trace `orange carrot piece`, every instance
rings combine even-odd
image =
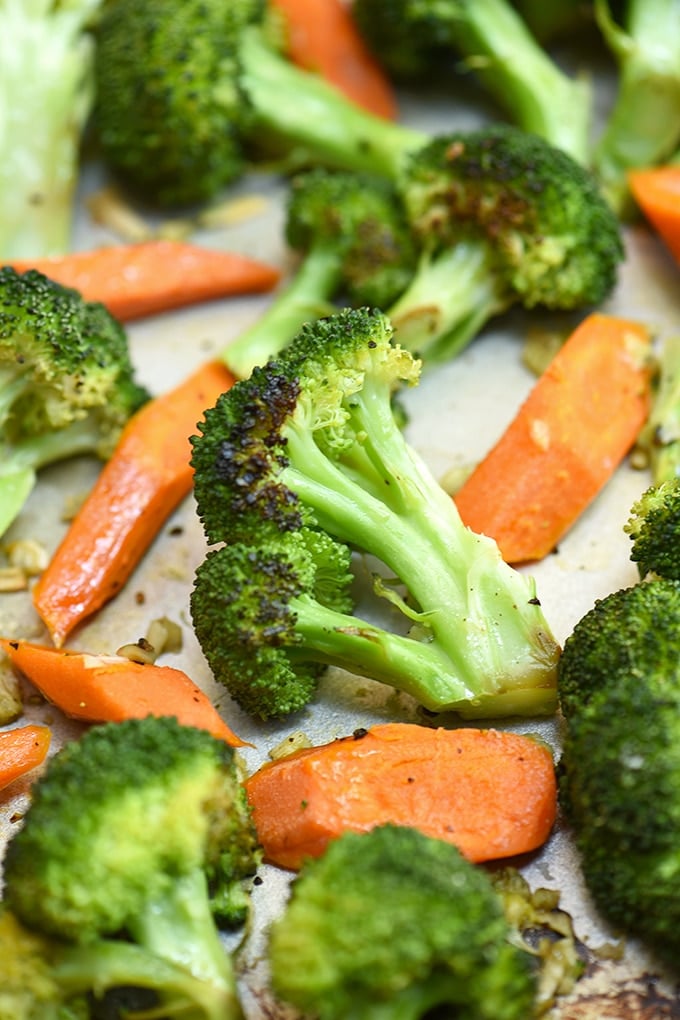
[[[350,8],[341,0],[270,0],[271,4],[284,18],[287,53],[291,61],[304,69],[318,74],[341,91],[356,104],[381,117],[392,120],[396,119],[398,112],[395,94],[388,77],[365,43],[353,19]]]
[[[51,736],[48,726],[30,724],[0,732],[0,789],[4,789],[17,778],[30,772],[42,764],[46,757],[49,749]]]
[[[550,552],[605,485],[635,441],[650,407],[650,335],[641,323],[598,313],[588,316],[569,337],[531,391],[500,439],[478,464],[454,497],[463,522],[476,532],[495,538],[506,561],[516,563],[538,560]]]
[[[13,666],[32,682],[45,697],[70,717],[87,722],[118,722],[126,719],[150,716],[175,716],[181,724],[203,729],[234,747],[246,746],[244,742],[227,726],[206,694],[182,671],[171,667],[154,664],[143,665],[120,656],[103,656],[43,646],[26,641],[0,638],[0,647],[8,656]]]
[[[33,590],[34,606],[47,627],[56,646],[60,646],[74,627],[97,610],[119,592],[157,535],[163,522],[191,490],[193,479],[190,439],[205,410],[216,402],[218,396],[232,385],[234,378],[221,362],[206,362],[174,389],[149,401],[129,420],[114,451]]]
[[[628,173],[629,186],[637,203],[645,216],[664,242],[676,260],[680,263],[680,163],[653,168],[633,170]]]
[[[280,272],[271,266],[239,254],[199,246],[187,242],[168,240],[153,240],[134,244],[105,246],[92,250],[33,260],[13,261],[12,265],[19,273],[34,268],[61,284],[78,290],[86,300],[102,302],[117,319],[126,321],[173,309],[182,306],[227,296],[267,291],[273,288],[280,278]]]
[[[557,800],[555,772],[551,752],[546,746],[526,736],[490,729],[434,729],[409,723],[387,723],[319,747],[302,750],[264,765],[244,783],[259,838],[267,861],[289,869],[298,869],[305,858],[320,856],[329,842],[347,830],[360,832],[388,822],[414,827],[426,834],[454,843],[467,858],[475,862],[505,858],[530,851],[544,844],[555,821]]]

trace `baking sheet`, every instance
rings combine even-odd
[[[124,591],[71,638],[68,646],[106,654],[144,635],[151,620],[164,615],[182,624],[183,650],[159,661],[182,668],[215,699],[234,731],[256,746],[242,750],[248,768],[254,771],[285,736],[301,730],[316,744],[347,734],[357,727],[388,719],[419,720],[418,708],[409,698],[379,684],[331,669],[314,704],[290,721],[262,724],[246,718],[212,679],[190,627],[188,603],[194,570],[206,549],[191,497],[169,519]],[[410,417],[406,435],[439,477],[482,456],[511,418],[535,380],[521,363],[521,349],[528,330],[556,324],[547,314],[516,312],[494,322],[457,360],[424,373],[420,386],[403,397]],[[543,608],[558,640],[563,641],[596,598],[637,580],[623,527],[632,503],[649,482],[648,475],[625,464],[552,555],[526,570],[535,576]],[[141,381],[157,394],[172,386],[202,361],[217,353],[260,315],[270,298],[258,296],[218,301],[141,321],[128,327],[133,358]],[[606,961],[593,954],[586,976],[550,1015],[558,1020],[680,1017],[680,993],[632,943],[620,960]],[[660,339],[680,331],[679,270],[659,241],[643,223],[626,230],[626,258],[617,288],[602,310],[644,320]],[[229,192],[233,197],[259,195],[259,211],[229,228],[196,236],[205,243],[225,246],[293,271],[296,263],[285,246],[282,235],[284,184],[272,174],[251,174]],[[264,954],[267,922],[281,910],[291,875],[265,865],[253,896],[254,916],[250,934],[236,956],[246,1020],[294,1017],[268,994]],[[577,936],[593,950],[614,940],[589,906],[569,837],[559,823],[542,852],[520,863],[530,884],[561,889],[561,906],[573,915]],[[44,470],[26,509],[4,539],[38,538],[51,553],[66,529],[63,514],[68,498],[85,493],[100,469],[96,461],[86,457]],[[444,91],[433,89],[429,95],[402,94],[402,120],[432,131],[473,127],[489,118],[490,110],[475,92],[453,101]],[[32,608],[29,592],[0,594],[0,634],[48,642],[47,634]],[[84,200],[107,180],[100,167],[90,164],[83,169],[73,247],[86,248],[117,239],[88,217]],[[82,730],[44,702],[25,684],[25,714],[19,722],[40,721],[53,726],[53,751]],[[28,781],[20,780],[0,797],[0,853],[28,805]],[[502,723],[522,732],[538,732],[558,748],[554,721]],[[597,103],[605,108],[610,96],[606,78],[598,78]]]

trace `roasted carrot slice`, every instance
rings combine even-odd
[[[0,647],[7,655],[15,668],[34,684],[43,695],[70,717],[87,722],[113,722],[148,716],[174,716],[182,724],[203,729],[234,747],[244,746],[244,742],[229,728],[205,693],[182,670],[155,664],[141,664],[119,656],[104,656],[70,650],[51,648],[25,641],[0,638]]]
[[[133,244],[108,246],[35,260],[13,261],[12,265],[21,273],[33,267],[60,284],[78,290],[86,300],[102,302],[117,319],[126,321],[173,309],[182,306],[227,296],[267,291],[273,288],[280,278],[280,272],[271,266],[239,254],[195,245],[187,242],[168,240],[152,240]]]
[[[266,764],[246,780],[246,789],[259,839],[269,862],[296,870],[305,858],[319,856],[330,841],[346,830],[363,831],[388,822],[414,827],[428,835],[454,843],[468,859],[478,862],[509,857],[536,849],[546,841],[556,817],[556,781],[551,751],[530,737],[492,729],[437,729],[406,723],[387,723],[322,746],[301,750]]]
[[[34,606],[49,630],[55,645],[60,646],[75,626],[100,608],[120,590],[157,535],[163,522],[191,490],[193,480],[190,440],[205,410],[216,402],[218,396],[232,385],[233,377],[221,362],[206,362],[174,389],[149,401],[128,422],[114,451],[33,590]]]
[[[50,730],[47,726],[30,724],[0,732],[0,789],[4,789],[16,779],[41,765],[47,756],[51,738]]]
[[[471,473],[454,497],[462,519],[472,530],[493,537],[508,563],[537,560],[550,553],[610,478],[635,441],[650,407],[650,337],[644,324],[598,313],[588,316],[569,337],[538,381],[501,437]]]
[[[680,263],[680,163],[651,168],[634,170],[628,173],[629,185],[636,201],[646,218],[662,239],[676,260]]]
[[[348,5],[341,0],[270,0],[270,4],[283,16],[286,52],[291,60],[300,67],[318,74],[341,91],[356,104],[384,119],[396,119],[398,111],[394,90],[388,77],[367,46],[357,28]]]

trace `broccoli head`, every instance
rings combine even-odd
[[[389,320],[379,311],[348,309],[305,326],[284,352],[229,389],[206,414],[193,443],[194,489],[198,511],[210,543],[241,544],[245,551],[229,566],[230,552],[219,553],[200,574],[202,594],[193,596],[193,621],[218,679],[228,683],[235,669],[252,675],[253,640],[246,650],[236,620],[241,612],[252,638],[270,647],[296,617],[299,594],[310,590],[313,572],[287,537],[309,530],[322,532],[355,552],[378,560],[395,580],[376,581],[376,587],[402,615],[418,698],[430,709],[481,716],[554,711],[557,647],[542,612],[533,581],[504,563],[495,542],[464,527],[453,502],[403,435],[392,406],[396,388],[418,382],[419,362],[393,342]],[[303,634],[308,617],[300,612],[289,661],[346,654],[347,633],[326,631],[324,651]],[[402,686],[401,667],[364,640],[363,674]],[[236,587],[237,597],[218,630],[215,618],[221,585],[226,597]],[[233,630],[231,666],[224,674],[226,630]],[[345,589],[346,559],[339,555],[336,589]],[[365,626],[351,616],[338,625],[350,629]],[[268,574],[267,558],[277,546],[281,553]],[[260,622],[252,627],[258,600],[262,602]],[[276,622],[270,632],[263,623],[268,612]],[[250,575],[246,547],[254,549]],[[280,710],[289,711],[287,691]],[[290,603],[291,615],[277,602]],[[270,674],[274,688],[279,671]],[[205,611],[213,623],[200,619]]]
[[[254,151],[294,153],[297,161],[368,172],[390,173],[405,150],[424,139],[422,134],[363,111],[317,75],[299,69],[277,52],[270,39],[262,0],[148,0],[143,5],[131,0],[119,0],[105,7],[99,26],[96,62],[96,123],[105,159],[127,185],[158,206],[177,206],[208,200],[240,176]]]
[[[367,304],[384,307],[394,300],[410,281],[417,259],[415,243],[397,190],[387,179],[363,173],[315,168],[298,174],[292,179],[288,195],[285,226],[286,240],[301,260],[289,282],[276,295],[262,316],[224,350],[223,359],[237,377],[247,377],[255,366],[262,364],[286,346],[305,322],[334,312],[333,298],[340,293],[353,305]]]
[[[675,966],[680,948],[680,887],[677,848],[680,835],[680,684],[678,680],[678,636],[680,621],[680,582],[655,578],[614,594],[600,604],[596,617],[600,629],[599,670],[607,673],[607,682],[578,702],[572,689],[560,767],[560,797],[565,816],[573,831],[586,883],[598,910],[619,930],[641,939]],[[609,640],[617,632],[619,646],[628,645],[627,654],[610,653]],[[595,649],[588,649],[580,667],[585,675],[595,658]],[[579,640],[579,624],[565,647]]]
[[[680,581],[680,478],[676,476],[658,484],[650,486],[633,505],[624,530],[632,539],[631,559],[637,563],[641,580],[650,574]]]
[[[528,1020],[534,1013],[535,979],[529,954],[511,944],[501,904],[486,873],[465,860],[455,847],[407,828],[385,824],[362,834],[347,833],[332,842],[322,857],[307,861],[294,881],[288,906],[271,927],[269,953],[274,991],[283,999],[323,1020],[343,1020],[350,1016],[363,1020],[407,1020],[436,1015],[452,1015],[480,1020]]]
[[[253,872],[259,856],[236,757],[231,747],[200,730],[182,726],[171,717],[148,718],[92,727],[81,739],[63,746],[34,788],[32,802],[22,826],[8,844],[4,866],[6,906],[26,928],[83,950],[67,958],[76,990],[138,985],[158,991],[170,1017],[177,994],[206,1020],[239,1016],[231,963],[223,948],[211,910],[211,880],[220,890],[245,878],[243,871],[227,876],[224,865],[228,859]],[[101,977],[89,986],[95,966]]]
[[[127,418],[149,397],[145,389],[136,383],[125,331],[101,303],[86,302],[77,291],[65,288],[35,270],[20,274],[9,266],[0,268],[0,422],[3,456],[0,472],[0,534],[4,532],[23,506],[35,482],[36,471],[47,464],[81,453],[91,453],[105,459],[111,454]]]

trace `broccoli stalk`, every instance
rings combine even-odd
[[[676,0],[629,0],[624,6],[623,26],[616,25],[607,0],[595,0],[595,14],[603,37],[617,60],[619,68],[617,94],[593,153],[593,163],[605,194],[619,215],[629,215],[632,205],[626,175],[628,170],[657,164],[672,156],[680,142],[680,11]]]
[[[454,504],[404,437],[393,412],[392,397],[396,386],[417,383],[420,365],[407,351],[391,344],[391,326],[382,312],[348,309],[304,327],[284,353],[226,392],[206,414],[193,441],[194,493],[209,542],[240,542],[257,550],[265,543],[287,547],[283,535],[309,527],[382,562],[408,594],[390,598],[413,630],[409,645],[384,643],[385,655],[394,656],[375,677],[402,687],[405,646],[410,649],[414,668],[409,687],[432,711],[456,711],[470,717],[552,712],[557,648],[541,610],[533,581],[504,563],[494,542],[463,527]],[[350,637],[362,639],[367,649],[351,657],[349,669],[362,657],[364,675],[376,675],[380,664],[363,622],[353,617],[340,623],[337,635],[324,626],[331,621],[307,605],[297,618],[290,600],[311,586],[298,580],[287,588],[278,565],[265,589],[256,569],[229,589],[229,571],[199,574],[191,605],[194,627],[213,671],[251,711],[267,716],[289,712],[288,681],[295,683],[297,662],[345,656]],[[261,622],[248,647],[234,631],[240,613]],[[258,693],[248,694],[251,683],[268,689],[266,711],[260,711]],[[290,662],[283,670],[277,653],[281,640],[291,645]],[[223,614],[215,607],[236,594],[237,604]],[[276,713],[278,685],[287,690]],[[312,638],[297,630],[296,618],[302,630],[312,623]],[[304,670],[303,685],[309,692],[309,670]],[[278,622],[268,627],[267,612]],[[326,648],[319,654],[319,633]],[[294,573],[301,571],[294,555]]]
[[[511,943],[511,933],[499,899],[487,874],[464,859],[454,845],[425,836],[414,829],[384,824],[364,833],[345,833],[331,843],[322,857],[306,862],[294,882],[283,914],[271,927],[268,948],[274,991],[285,1001],[322,1020],[413,1020],[429,1016],[466,1016],[481,1020],[525,1020],[536,1015],[536,983],[529,954]]]
[[[648,459],[653,483],[657,485],[680,475],[680,336],[669,336],[664,339],[658,354],[657,370],[652,397],[652,405],[646,422],[638,438],[637,449]]]
[[[409,281],[415,261],[415,246],[397,193],[387,180],[370,175],[318,168],[297,175],[291,182],[286,217],[286,238],[291,248],[299,253],[300,261],[291,278],[274,297],[262,316],[223,351],[223,359],[237,377],[247,377],[255,366],[263,364],[289,342],[305,322],[332,313],[335,309],[332,299],[341,289],[353,304],[385,306],[401,292]]]
[[[276,52],[266,39],[262,0],[208,0],[155,0],[141,5],[131,0],[122,0],[106,7],[101,21],[96,63],[98,131],[105,160],[129,187],[157,205],[185,205],[210,199],[241,174],[253,148],[289,154],[294,160],[392,177],[405,152],[423,143],[424,134],[365,112],[315,74],[301,70]]]
[[[73,196],[78,177],[80,139],[94,99],[93,62],[95,45],[89,28],[103,0],[71,0],[66,4],[53,0],[5,0],[0,7],[0,86],[3,109],[0,134],[3,156],[0,180],[2,203],[0,218],[0,257],[6,261],[61,253],[69,249],[73,212]]]
[[[243,881],[244,871],[225,873],[221,863],[226,857],[255,869],[259,856],[234,750],[203,731],[180,725],[173,717],[147,718],[94,727],[51,759],[49,767],[34,787],[32,802],[21,828],[8,844],[5,861],[5,899],[8,911],[26,928],[61,945],[50,977],[66,995],[86,992],[100,997],[106,990],[126,986],[156,990],[162,1016],[217,1020],[240,1017],[232,963],[223,947],[211,911],[211,880],[223,885]]]
[[[126,335],[122,327],[101,304],[86,302],[77,291],[64,288],[34,270],[20,275],[10,267],[0,268],[0,448],[3,454],[0,469],[0,534],[4,533],[23,507],[35,483],[36,473],[42,466],[79,454],[94,454],[104,459],[111,454],[122,429],[131,414],[149,397],[146,389],[136,384]]]
[[[518,12],[508,0],[455,0],[447,4],[427,0],[354,0],[353,10],[358,26],[377,57],[397,76],[431,73],[432,61],[445,56],[458,56],[473,71],[490,94],[518,127],[535,134],[568,153],[582,165],[588,163],[591,104],[590,88],[586,81],[568,76],[537,41]]]

